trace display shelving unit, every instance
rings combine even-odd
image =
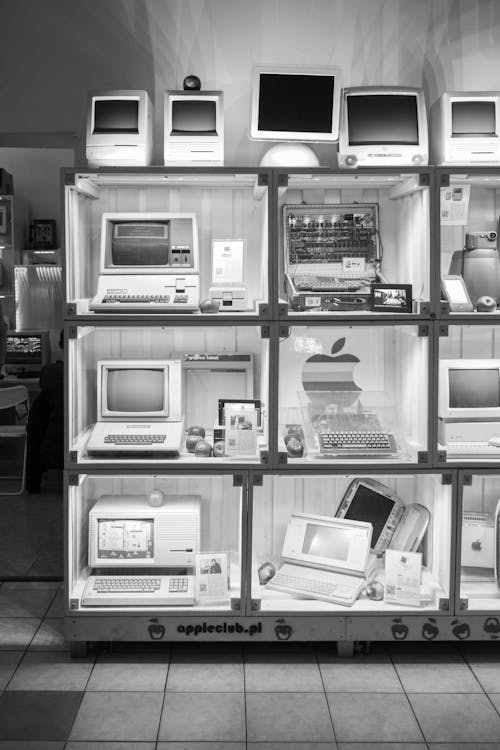
[[[462,511],[491,513],[500,494],[500,458],[460,463],[447,458],[437,440],[439,358],[451,356],[495,357],[499,331],[496,314],[452,315],[440,299],[440,276],[449,260],[450,248],[463,241],[456,229],[440,227],[440,189],[448,181],[463,181],[464,170],[427,168],[344,170],[315,169],[183,168],[63,169],[66,250],[65,261],[66,412],[65,515],[66,536],[65,633],[76,655],[91,641],[335,641],[342,653],[349,653],[354,641],[494,639],[500,632],[500,594],[489,569],[479,576],[461,566],[464,532]],[[262,400],[265,416],[257,452],[248,458],[196,458],[184,451],[178,459],[110,461],[88,457],[84,446],[95,418],[96,362],[102,358],[155,358],[197,352],[206,354],[224,352],[251,353],[254,365],[253,396]],[[278,566],[287,518],[294,511],[333,516],[349,482],[359,476],[375,478],[396,491],[405,503],[420,502],[428,508],[431,520],[422,547],[423,570],[421,607],[391,605],[362,596],[350,608],[273,593],[259,584],[257,569],[266,561]],[[88,512],[100,494],[148,494],[154,487],[169,493],[201,495],[202,501],[201,552],[227,552],[230,578],[230,594],[223,603],[185,607],[81,607],[81,593],[88,571]],[[211,239],[246,238],[249,310],[216,314],[116,315],[95,314],[88,309],[97,281],[101,214],[106,211],[146,211],[150,210],[195,211],[199,224],[201,299],[208,296]],[[368,311],[295,311],[284,297],[283,204],[377,203],[385,273],[392,283],[412,283],[415,304],[412,313],[376,313]],[[307,409],[299,398],[312,356],[338,347],[352,364],[351,378],[367,400],[385,412],[397,432],[401,448],[396,458],[338,461],[288,455],[283,438],[288,424],[307,422]],[[494,221],[500,175],[489,169],[466,170],[473,174],[473,227]]]

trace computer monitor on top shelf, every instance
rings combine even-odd
[[[50,351],[49,332],[45,330],[24,330],[22,331],[10,331],[7,336],[5,367],[8,374],[19,376],[25,373],[29,373],[37,377],[44,365],[48,363],[50,359]]]
[[[500,91],[489,92],[445,92],[431,107],[431,152],[433,163],[437,165],[467,164],[474,165],[500,163]]]
[[[152,107],[150,97],[145,90],[110,90],[89,92],[86,140],[86,156],[89,166],[148,166],[152,160]]]
[[[428,134],[425,98],[422,90],[408,87],[371,86],[344,89],[342,104],[338,161],[340,167],[403,166],[421,166],[428,164]]]
[[[195,165],[222,166],[224,162],[224,124],[223,91],[178,90],[165,92],[164,109],[164,165]]]

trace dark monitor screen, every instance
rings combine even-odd
[[[130,221],[112,222],[111,258],[113,266],[159,266],[168,264],[170,244],[169,235],[170,224],[169,220],[161,221]]]
[[[449,408],[466,408],[475,409],[500,407],[500,376],[498,368],[485,368],[481,369],[449,369]]]
[[[96,99],[94,102],[94,122],[93,133],[98,134],[111,134],[115,133],[132,134],[137,134],[139,131],[139,101],[132,99]]]
[[[42,343],[41,336],[31,335],[9,334],[7,338],[6,357],[5,364],[32,364],[30,365],[42,364]]]
[[[419,145],[417,97],[412,95],[396,94],[372,94],[366,95],[347,96],[348,131],[349,144],[353,146],[374,145]]]
[[[302,553],[331,560],[332,559],[346,561],[348,558],[351,536],[350,531],[308,522],[306,526],[302,549]]]
[[[213,100],[192,100],[174,99],[172,102],[172,112],[171,135],[217,135],[217,126],[216,122],[217,112],[216,108],[218,104]]]
[[[495,113],[495,101],[483,101],[478,100],[472,101],[451,102],[451,106],[452,124],[451,125],[452,137],[461,137],[494,136],[496,132]]]
[[[394,507],[394,501],[390,498],[377,492],[360,483],[346,513],[345,518],[351,520],[368,522],[372,524],[373,528],[371,547],[375,546]]]
[[[335,76],[311,75],[295,75],[264,73],[260,75],[258,126],[259,131],[280,131],[294,133],[330,133],[332,129],[333,105],[335,80]]]
[[[107,374],[107,407],[110,412],[134,414],[161,412],[164,408],[164,369],[109,368]]]

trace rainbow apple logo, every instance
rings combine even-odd
[[[308,395],[312,405],[321,408],[326,404],[334,403],[342,407],[352,406],[357,400],[362,389],[354,382],[354,368],[360,361],[356,355],[346,353],[338,354],[345,346],[345,336],[334,342],[331,349],[331,354],[315,354],[308,358],[304,364],[302,375],[302,382],[304,390]]]

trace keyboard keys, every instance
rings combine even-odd
[[[118,445],[150,445],[154,443],[164,443],[166,439],[166,434],[160,434],[137,435],[123,434],[111,434],[104,437],[104,443]]]
[[[102,300],[103,303],[130,303],[134,304],[143,303],[167,303],[171,300],[169,295],[151,294],[147,295],[145,294],[137,295],[105,295]]]

